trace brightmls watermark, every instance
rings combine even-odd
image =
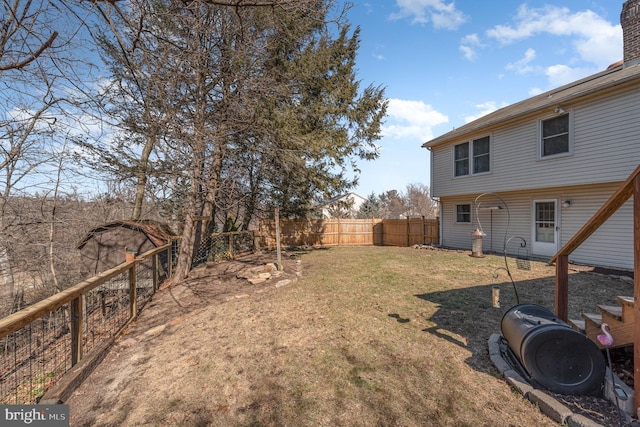
[[[54,427],[69,427],[69,405],[0,405],[0,426],[19,426]]]

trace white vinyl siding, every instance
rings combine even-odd
[[[519,191],[566,186],[618,182],[623,181],[640,163],[640,88],[623,93],[583,104],[562,107],[571,112],[573,139],[570,156],[557,156],[546,159],[539,159],[539,122],[545,116],[531,117],[519,123],[486,130],[491,131],[491,173],[457,179],[452,175],[453,155],[452,145],[470,140],[454,141],[450,144],[442,144],[432,148],[432,171],[431,188],[433,197],[442,197],[477,193]]]
[[[506,202],[510,216],[509,230],[505,230],[507,219],[507,209],[485,210],[479,208],[476,220],[473,202],[477,194],[458,197],[441,197],[442,213],[440,217],[442,222],[441,244],[446,247],[471,250],[471,233],[478,223],[486,234],[483,238],[483,252],[502,254],[505,240],[511,239],[506,252],[513,256],[519,255],[535,257],[531,250],[532,236],[532,201],[540,199],[556,199],[560,201],[558,223],[560,230],[559,248],[569,240],[580,229],[617,189],[619,183],[602,185],[567,187],[544,190],[498,194]],[[631,199],[598,230],[569,256],[570,262],[598,266],[602,266],[629,270],[633,270],[633,201]],[[456,205],[472,202],[473,219],[471,224],[454,223]],[[481,206],[500,205],[501,201],[490,194],[481,197]],[[561,201],[571,200],[570,207],[561,207]],[[527,241],[526,248],[521,248],[519,236]],[[547,260],[551,257],[545,257],[541,260]]]

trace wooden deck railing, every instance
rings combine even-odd
[[[640,166],[638,166],[620,186],[617,190],[593,216],[558,252],[549,262],[556,264],[555,310],[558,317],[564,321],[568,321],[568,293],[569,279],[568,268],[569,262],[567,257],[577,248],[616,212],[632,195],[634,199],[633,215],[634,257],[634,365],[635,369],[634,384],[635,393],[634,398],[634,407],[637,412],[640,407],[640,358]]]

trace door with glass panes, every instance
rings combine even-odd
[[[536,255],[548,256],[552,256],[556,254],[558,249],[558,232],[559,228],[557,214],[558,208],[558,204],[557,200],[551,199],[545,200],[534,200],[533,204],[532,239],[532,253]]]

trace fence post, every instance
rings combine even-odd
[[[407,243],[407,247],[411,246],[410,241],[410,217],[407,217],[406,225]]]
[[[154,294],[156,290],[158,285],[158,258],[159,256],[160,255],[156,254],[152,256],[152,286],[153,292]]]
[[[71,310],[71,365],[74,366],[82,359],[83,339],[84,309],[84,295],[80,295],[70,302]]]
[[[130,305],[130,310],[131,308],[130,314],[131,319],[134,319],[137,315],[137,307],[136,274],[136,263],[134,262],[131,266],[129,270],[129,283]]]

